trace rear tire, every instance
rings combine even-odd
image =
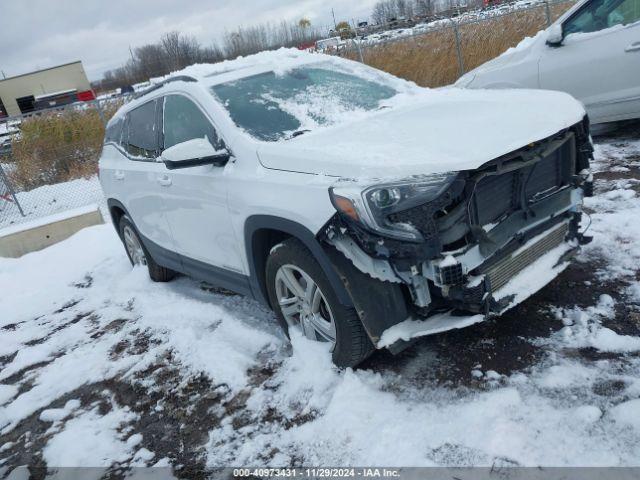
[[[266,275],[267,289],[270,303],[282,328],[289,337],[289,328],[298,328],[308,339],[326,341],[333,343],[332,358],[334,364],[340,367],[354,367],[366,359],[375,349],[367,334],[355,309],[341,304],[331,284],[322,269],[309,250],[298,239],[288,239],[273,249],[267,260],[266,267]]]
[[[147,266],[150,278],[156,282],[167,282],[173,279],[177,275],[174,271],[159,265],[155,262],[140,239],[138,232],[130,218],[126,215],[122,215],[119,224],[119,233],[127,254],[132,265],[143,265]]]

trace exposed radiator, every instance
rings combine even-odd
[[[554,248],[562,244],[568,232],[568,223],[565,223],[560,226],[555,228],[549,233],[524,250],[519,250],[501,259],[481,272],[488,276],[492,291],[496,291],[506,285],[509,280],[534,262],[539,258]]]

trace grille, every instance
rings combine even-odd
[[[561,185],[563,180],[561,174],[561,163],[558,158],[557,151],[553,154],[534,165],[529,180],[526,185],[525,192],[527,199],[534,201],[543,197],[557,187]]]
[[[544,237],[525,250],[518,253],[509,255],[499,260],[486,269],[480,271],[488,276],[492,291],[495,291],[501,288],[512,278],[543,255],[561,244],[564,240],[568,231],[568,224],[565,223],[561,226],[556,228]]]
[[[477,223],[480,225],[485,225],[493,222],[514,209],[517,204],[517,176],[515,172],[511,172],[503,174],[486,177],[479,181],[474,196],[474,202],[476,207]]]
[[[495,222],[506,215],[520,208],[522,192],[528,204],[534,203],[552,194],[565,185],[569,183],[571,179],[572,153],[573,149],[570,141],[566,141],[544,158],[533,165],[499,175],[494,175],[483,178],[477,183],[472,201],[476,219],[477,225],[485,225]]]
[[[567,135],[563,143],[534,165],[523,167],[514,171],[483,177],[475,186],[470,201],[471,222],[481,226],[497,222],[507,215],[522,208],[522,199],[531,204],[552,194],[562,187],[570,183],[575,157],[574,139],[572,135]],[[424,204],[390,215],[389,220],[395,223],[410,223],[416,227],[427,240],[439,235],[434,217],[439,209],[448,206],[446,202],[440,205]]]
[[[440,283],[443,285],[451,285],[460,284],[464,281],[464,277],[461,263],[457,263],[449,266],[441,267],[436,267],[436,271],[440,277]]]

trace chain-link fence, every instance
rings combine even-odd
[[[13,188],[4,171],[2,163],[0,163],[0,226],[5,218],[16,217],[20,218],[25,216],[21,206],[17,200]]]
[[[441,19],[429,23],[346,41],[344,45],[327,53],[335,53],[367,64],[427,87],[437,87],[453,83],[463,74],[517,45],[522,40],[547,27],[574,4],[576,0],[551,0],[533,5],[508,5],[499,9],[468,12],[455,18]]]
[[[97,174],[99,157],[102,146],[106,121],[125,100],[125,96],[69,105],[49,110],[35,112],[24,115],[0,119],[0,138],[2,142],[0,153],[0,228],[68,210],[93,204],[104,207],[104,200]]]

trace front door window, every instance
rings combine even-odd
[[[593,0],[566,22],[563,27],[565,36],[574,33],[590,33],[613,27],[617,25],[625,25],[634,23],[640,20],[640,0]]]

